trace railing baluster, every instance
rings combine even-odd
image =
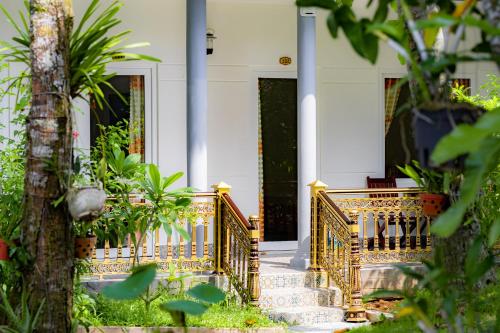
[[[387,252],[390,248],[390,238],[389,227],[390,211],[386,210],[384,212],[384,222],[385,226],[384,235],[384,245],[383,250],[387,250]]]
[[[195,218],[195,220],[191,225],[191,231],[192,229],[191,238],[191,258],[192,260],[196,260],[197,256],[197,251],[196,236],[197,232],[196,231],[197,225],[197,221]],[[188,221],[188,225],[190,224]]]
[[[203,257],[204,259],[208,258],[208,249],[209,245],[208,240],[209,219],[208,217],[204,217],[203,222],[204,237],[203,248]],[[215,236],[214,238],[214,245],[215,243]]]
[[[363,212],[363,220],[362,218],[363,224],[363,249],[364,251],[368,251],[368,230],[367,226],[368,218],[368,214],[365,212]]]
[[[374,211],[376,212],[373,212],[374,233],[374,250],[376,253],[379,249],[379,230],[378,232],[379,226],[379,215],[378,211]]]
[[[167,258],[168,260],[172,260],[173,258],[173,250],[172,241],[172,237],[173,236],[169,235],[167,237]]]
[[[154,250],[153,259],[161,259],[160,256],[160,230],[158,229],[156,229],[154,233],[155,234],[154,241]]]
[[[416,249],[419,250],[422,248],[421,244],[420,225],[420,215],[419,213],[415,211],[414,214],[415,218],[416,230]]]

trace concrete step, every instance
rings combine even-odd
[[[344,317],[344,310],[340,308],[336,307],[312,306],[299,306],[295,307],[278,307],[267,310],[268,315],[272,320],[279,321],[283,321],[291,325],[311,325],[329,323],[342,322]]]
[[[286,307],[309,306],[341,306],[342,299],[340,291],[338,288],[320,289],[301,287],[291,288],[287,289],[283,288],[273,289],[262,289],[259,304],[264,309],[280,307],[281,308]]]

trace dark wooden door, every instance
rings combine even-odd
[[[297,83],[296,79],[261,78],[259,81],[261,124],[263,179],[264,229],[264,241],[288,241],[297,240]]]

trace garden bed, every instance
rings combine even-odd
[[[92,328],[87,332],[91,333],[184,333],[184,328],[170,327],[149,328],[139,327],[130,327],[109,326],[103,327]],[[242,332],[251,333],[270,333],[274,332],[278,333],[282,332],[286,332],[286,329],[282,327],[262,328],[249,328],[245,329],[225,328],[211,328],[194,327],[188,328],[188,332],[193,333],[238,333]],[[81,333],[86,333],[86,328],[81,328],[76,332]]]

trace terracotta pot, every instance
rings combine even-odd
[[[442,213],[445,209],[448,203],[447,196],[440,194],[421,193],[420,198],[422,203],[422,207],[424,215],[431,217],[435,217]]]
[[[82,259],[88,259],[92,257],[95,246],[97,241],[96,236],[88,236],[90,237],[80,238],[75,238],[75,258]]]
[[[9,259],[9,247],[6,242],[2,239],[0,239],[0,261],[8,261]]]

